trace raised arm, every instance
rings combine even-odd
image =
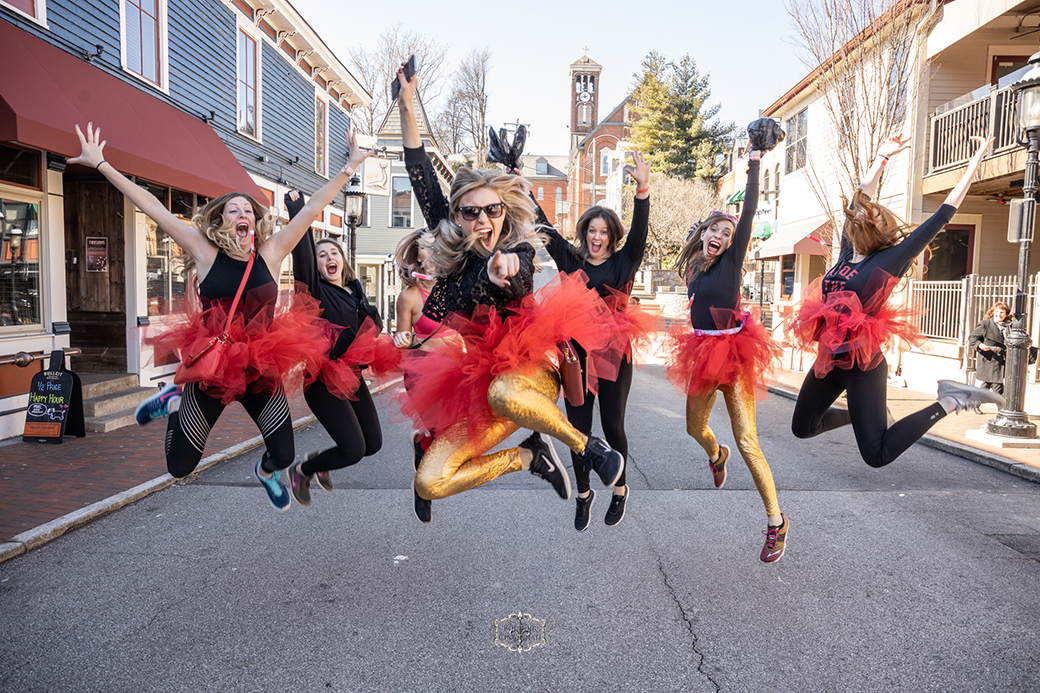
[[[209,268],[216,256],[217,250],[203,234],[171,213],[157,198],[145,189],[133,183],[104,160],[103,150],[107,142],[100,138],[101,128],[94,129],[92,123],[88,123],[85,136],[78,125],[75,129],[81,145],[81,155],[68,160],[68,164],[77,164],[93,168],[98,171],[139,209],[149,217],[182,248],[192,256],[200,268]]]
[[[894,135],[881,145],[878,152],[859,187],[861,191],[869,197],[873,198],[882,172],[891,157],[909,147],[911,140],[900,133]]]
[[[649,182],[651,160],[638,152],[632,152],[634,166],[631,173],[637,185],[631,227],[624,245],[621,251],[633,266],[633,273],[641,263],[645,252],[648,233],[649,215]]]
[[[293,261],[293,272],[295,281],[304,284],[314,298],[320,299],[320,277],[317,265],[316,248],[313,238],[313,234],[310,229],[303,235],[292,251]],[[295,190],[285,193],[284,202],[291,222],[298,215],[305,205],[305,199],[299,191]]]
[[[270,266],[277,267],[293,249],[316,218],[334,198],[344,185],[348,183],[355,170],[364,160],[373,155],[374,151],[362,151],[357,142],[355,130],[350,130],[347,135],[349,150],[348,162],[344,168],[333,176],[330,181],[316,192],[293,219],[280,231],[272,235],[268,241],[261,247],[260,252]]]
[[[728,261],[739,266],[743,264],[750,241],[759,197],[759,188],[760,152],[752,151],[749,156],[748,171],[748,176],[745,189],[744,203],[740,218],[737,223],[731,247],[723,257],[728,257]]]
[[[418,78],[414,75],[411,80],[404,80],[403,73],[399,71],[398,78],[402,86],[399,97],[399,102],[406,168],[413,191],[428,228],[432,230],[449,215],[449,204],[443,193],[432,165],[429,155],[425,152],[412,106]]]

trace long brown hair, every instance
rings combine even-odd
[[[192,218],[191,225],[207,238],[218,250],[228,254],[234,252],[240,248],[237,236],[231,229],[225,227],[224,208],[229,200],[236,197],[243,197],[249,202],[253,210],[255,219],[255,243],[258,250],[270,236],[274,226],[274,219],[267,208],[250,195],[240,192],[232,192],[213,199],[204,205]],[[184,262],[185,270],[189,271],[195,267],[195,258],[188,254]]]
[[[579,219],[576,225],[576,237],[577,247],[575,254],[581,262],[587,261],[591,254],[589,249],[587,235],[588,227],[593,219],[600,218],[606,223],[608,234],[608,249],[611,255],[619,249],[625,231],[620,219],[613,210],[600,206],[593,206],[588,209]]]
[[[714,264],[723,253],[710,258],[702,254],[703,244],[702,233],[713,224],[719,221],[726,221],[733,225],[735,233],[736,224],[730,215],[720,214],[711,214],[704,221],[695,223],[690,229],[687,236],[687,240],[676,261],[675,268],[681,277],[688,282],[694,272],[704,272]]]
[[[862,190],[857,190],[850,201],[843,196],[843,211],[846,219],[845,232],[855,251],[865,255],[869,255],[897,244],[908,234],[908,227],[892,212],[882,205],[872,201]]]

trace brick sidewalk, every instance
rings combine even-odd
[[[127,490],[166,473],[164,449],[166,421],[157,421],[145,427],[131,426],[105,434],[89,433],[86,438],[66,438],[61,445],[15,442],[0,447],[0,544],[14,536]],[[259,431],[240,404],[234,403],[225,410],[210,434],[203,458],[259,435]],[[293,420],[311,413],[301,395],[290,400],[290,412]]]
[[[996,413],[995,405],[983,405],[983,415],[963,411],[956,415],[949,415],[939,420],[928,432],[929,436],[974,449],[983,455],[1006,458],[1012,462],[1040,469],[1040,452],[1036,449],[1019,449],[990,447],[965,437],[966,431],[985,425]],[[929,394],[890,385],[888,389],[888,406],[894,418],[898,420],[935,402],[936,398],[934,392]],[[776,384],[781,388],[792,393],[797,393],[805,376],[801,371],[777,370],[775,374]],[[843,405],[843,400],[839,399],[839,403]]]

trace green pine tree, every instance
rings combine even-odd
[[[652,51],[642,61],[642,74],[635,75],[637,82],[633,95],[634,105],[632,109],[637,118],[631,129],[632,140],[637,149],[652,158],[652,169],[657,170],[664,170],[664,158],[671,146],[669,133],[672,119],[670,94],[671,88],[671,79],[669,66],[665,57],[656,51]]]

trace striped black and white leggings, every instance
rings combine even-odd
[[[165,446],[168,471],[175,478],[185,477],[193,472],[201,460],[210,431],[226,406],[217,398],[212,397],[203,392],[196,383],[189,383],[183,390],[180,409],[169,416]],[[286,396],[280,388],[274,395],[253,393],[250,387],[240,401],[261,432],[267,449],[266,457],[270,460],[264,466],[272,469],[285,469],[293,462],[295,455],[293,429]]]

